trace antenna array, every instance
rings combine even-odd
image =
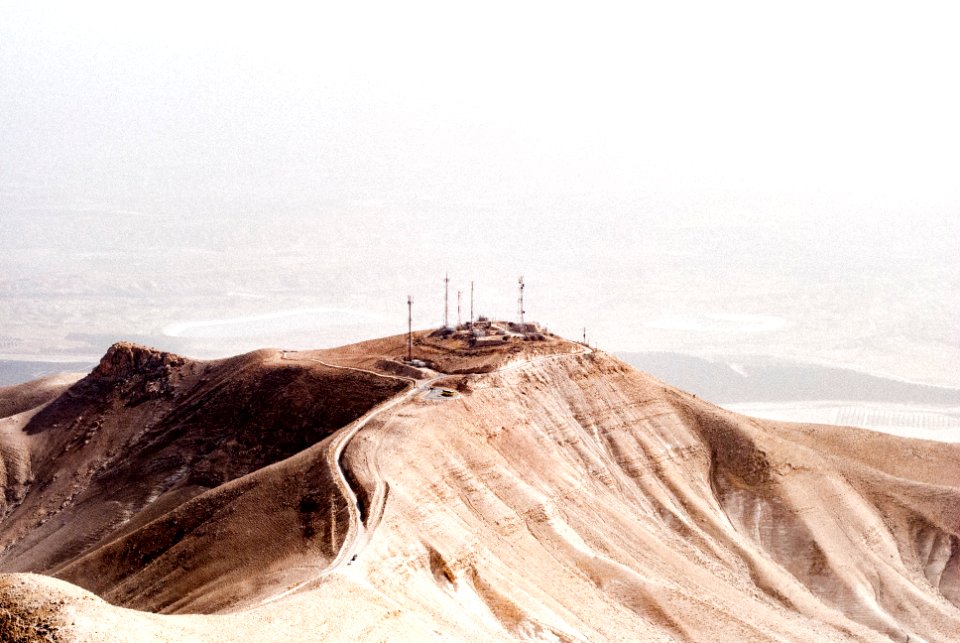
[[[448,272],[445,276],[445,299],[444,322],[444,328],[449,328],[449,283],[450,281]]]
[[[525,286],[524,282],[524,278],[521,274],[518,281],[519,285],[519,296],[518,300],[519,310],[519,318],[521,329],[524,325],[524,290]]]
[[[413,297],[409,294],[407,298],[408,308],[408,325],[407,358],[408,362],[412,360],[412,311]]]

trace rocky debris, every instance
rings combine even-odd
[[[9,643],[19,643],[54,642],[66,640],[61,635],[61,630],[65,624],[62,613],[65,602],[60,596],[44,594],[34,590],[31,576],[22,576],[2,575],[0,579],[0,640]]]

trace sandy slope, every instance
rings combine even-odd
[[[109,387],[71,393],[104,412],[97,438],[113,446],[113,459],[86,476],[87,461],[69,456],[88,435],[69,391],[44,408],[5,418],[1,434],[7,507],[0,529],[0,568],[18,573],[0,576],[0,636],[59,634],[67,640],[563,640],[955,640],[960,624],[960,447],[841,428],[768,422],[744,418],[673,389],[603,353],[549,356],[578,350],[575,345],[555,341],[475,355],[456,354],[441,343],[419,349],[439,368],[467,372],[444,381],[462,394],[454,400],[428,400],[416,395],[374,415],[349,441],[339,462],[360,506],[340,492],[327,450],[334,430],[408,388],[370,373],[329,369],[306,359],[289,365],[271,351],[212,365],[131,350],[131,358],[106,368]],[[401,337],[301,356],[370,369],[403,352]],[[343,544],[351,515],[363,520],[352,549],[358,558],[326,575],[320,574]],[[185,470],[176,483],[159,485],[151,467],[174,453],[185,456],[156,475]],[[144,444],[134,423],[167,423],[163,437]],[[169,396],[130,403],[154,381],[166,381]],[[88,588],[116,605],[176,615],[151,614],[112,606],[75,586]],[[249,434],[243,448],[229,451],[230,437]],[[284,448],[264,447],[289,432],[303,438],[280,440]],[[112,470],[124,468],[122,495]],[[352,400],[351,413],[327,417]],[[328,429],[310,430],[323,417]]]

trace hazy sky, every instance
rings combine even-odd
[[[650,340],[665,325],[696,333],[692,312],[714,314],[712,325],[738,313],[777,317],[786,321],[749,321],[780,338],[754,348],[857,362],[866,326],[885,364],[897,365],[901,351],[956,357],[955,304],[960,273],[953,250],[960,245],[960,157],[959,10],[954,3],[813,2],[501,3],[55,3],[0,2],[0,292],[8,312],[0,314],[0,354],[26,354],[22,339],[45,318],[58,327],[149,336],[170,325],[217,315],[209,297],[146,320],[144,309],[173,310],[177,293],[200,292],[199,281],[182,282],[184,266],[210,279],[264,299],[253,305],[219,302],[223,315],[271,314],[280,306],[334,306],[386,311],[385,290],[424,294],[430,276],[450,268],[460,281],[497,277],[500,311],[511,312],[513,276],[524,271],[538,289],[562,276],[567,287],[540,299],[540,310],[571,335],[583,321],[612,349],[698,347],[697,341],[677,335]],[[290,290],[297,280],[339,289],[337,296],[295,299]],[[801,343],[793,334],[801,302],[820,320]],[[723,340],[748,351],[753,340],[737,335]],[[97,294],[97,321],[80,310]],[[612,306],[618,329],[599,307]],[[103,299],[117,319],[107,324]]]
[[[960,85],[956,81],[960,47],[955,31],[960,12],[954,3],[811,2],[635,3],[320,3],[7,3],[0,12],[0,70],[4,175],[58,168],[70,179],[156,194],[182,190],[182,167],[202,165],[208,172],[192,181],[238,190],[237,176],[270,177],[282,166],[318,194],[486,198],[546,191],[619,197],[677,192],[709,199],[727,195],[710,216],[735,215],[739,202],[770,198],[796,209],[810,202],[833,203],[837,209],[909,207],[914,216],[960,204]]]

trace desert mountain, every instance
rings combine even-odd
[[[848,428],[767,422],[733,414],[669,386],[604,353],[555,338],[472,347],[421,334],[414,349],[424,368],[402,365],[406,338],[398,336],[327,351],[295,352],[264,350],[221,361],[201,362],[129,344],[114,345],[90,374],[74,382],[48,379],[0,390],[0,503],[0,636],[12,641],[511,640],[951,641],[960,633],[960,446],[913,440]]]

